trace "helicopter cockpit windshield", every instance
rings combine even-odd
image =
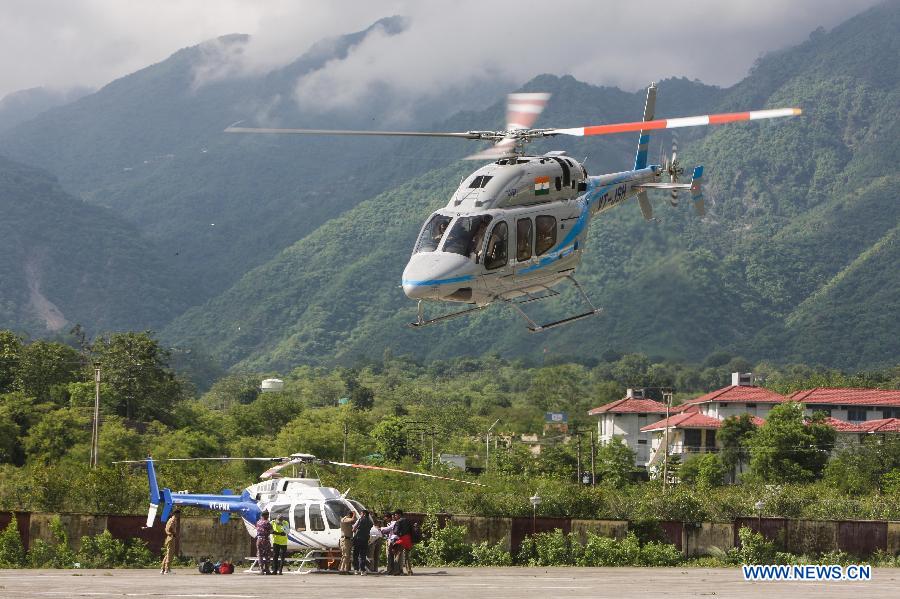
[[[339,528],[341,519],[353,511],[349,503],[344,500],[327,500],[324,505],[326,518],[330,528],[334,529]]]
[[[415,247],[414,253],[429,252],[433,252],[437,250],[438,246],[452,219],[450,215],[434,214],[425,225]]]
[[[457,218],[447,236],[442,249],[446,252],[455,253],[475,258],[479,256],[485,233],[492,219],[491,215],[478,215],[474,216],[464,216]]]

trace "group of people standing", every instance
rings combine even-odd
[[[341,558],[339,570],[340,574],[351,574],[351,568],[358,575],[379,572],[379,560],[382,547],[385,547],[386,563],[385,575],[412,575],[409,553],[413,545],[413,526],[400,509],[385,515],[383,521],[384,526],[377,526],[369,510],[363,510],[359,516],[351,512],[341,519],[341,538],[340,542]]]
[[[260,518],[256,524],[256,535],[257,554],[261,575],[279,575],[283,574],[284,563],[287,556],[287,521],[285,516],[280,516],[275,520],[269,521],[269,511],[263,511]]]

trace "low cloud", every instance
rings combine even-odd
[[[540,73],[569,74],[588,82],[637,89],[652,79],[681,75],[724,86],[740,80],[761,54],[801,42],[818,26],[829,28],[878,2],[874,0],[751,0],[678,2],[655,0],[640,2],[581,0],[516,0],[429,2],[409,0],[342,0],[322,2],[227,0],[135,0],[123,3],[117,0],[15,0],[0,4],[0,96],[18,89],[39,86],[66,87],[76,85],[96,86],[163,59],[178,49],[234,32],[253,36],[240,52],[218,54],[198,72],[197,84],[212,79],[268,70],[290,62],[322,38],[364,29],[380,18],[397,14],[410,18],[409,29],[394,36],[375,31],[343,60],[336,60],[298,82],[297,99],[302,102],[328,101],[352,106],[382,85],[409,97],[440,94],[449,89],[498,78],[519,84]]]

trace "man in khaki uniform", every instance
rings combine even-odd
[[[173,555],[177,548],[177,540],[180,529],[180,518],[181,510],[176,508],[167,522],[165,528],[166,539],[164,543],[165,553],[161,567],[161,574],[170,574],[170,565]]]
[[[351,512],[342,518],[340,522],[341,536],[340,542],[341,560],[339,570],[340,574],[351,574],[352,547],[353,525],[356,519],[355,514]]]

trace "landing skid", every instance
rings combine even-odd
[[[452,313],[445,314],[431,319],[424,319],[424,312],[423,303],[421,299],[418,302],[418,307],[417,320],[414,322],[408,323],[407,327],[416,328],[422,327],[469,314],[482,310],[488,307],[488,305],[477,306],[467,309]]]
[[[586,304],[591,308],[589,311],[562,319],[539,325],[522,310],[519,305],[559,295],[559,293],[548,289],[548,293],[533,297],[529,295],[527,299],[519,301],[504,300],[511,306],[525,319],[528,324],[528,331],[534,333],[539,332],[567,324],[579,320],[600,314],[603,308],[596,308],[592,303],[580,284],[570,275],[565,277],[577,288]]]

